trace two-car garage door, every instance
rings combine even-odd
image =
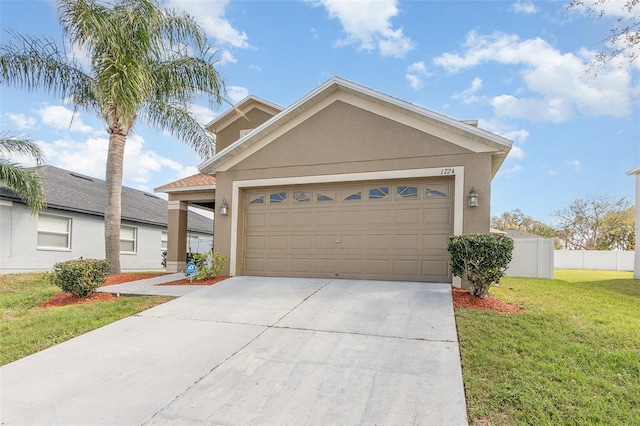
[[[244,191],[243,258],[244,275],[310,277],[332,277],[366,279],[451,282],[448,264],[447,239],[453,232],[453,216],[454,182],[452,178],[430,178],[423,179],[294,186],[251,189]]]

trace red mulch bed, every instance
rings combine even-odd
[[[191,282],[187,278],[167,283],[159,284],[157,285],[161,286],[165,286],[170,285],[172,286],[177,285],[212,285],[231,277],[229,276],[218,276],[214,278],[207,280],[195,280]]]
[[[53,307],[58,307],[70,305],[82,304],[86,304],[109,301],[116,299],[116,297],[108,293],[94,293],[86,298],[79,298],[73,295],[64,292],[60,292],[53,295],[48,301],[37,306],[42,308]]]
[[[515,313],[524,312],[521,308],[507,303],[488,295],[483,298],[475,297],[470,295],[468,290],[452,287],[452,291],[454,307],[459,308],[467,308],[487,310],[505,313]]]

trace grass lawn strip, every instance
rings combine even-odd
[[[627,425],[640,423],[640,311],[637,306],[640,295],[640,281],[631,279],[630,273],[590,271],[557,271],[555,280],[504,278],[498,288],[490,289],[494,296],[525,309],[525,314],[508,314],[457,308],[456,313],[468,409],[471,424],[485,425],[544,424],[582,425],[591,424]]]
[[[108,302],[48,308],[39,308],[38,305],[45,302],[61,290],[57,287],[50,284],[45,273],[32,273],[30,274],[13,274],[4,276],[0,283],[0,365],[6,364],[107,324],[132,315],[172,299],[171,297],[151,296],[121,297]]]

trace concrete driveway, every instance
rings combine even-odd
[[[211,287],[206,287],[0,368],[0,418],[3,425],[47,424],[166,425],[307,425],[374,425],[458,425],[467,423],[458,345],[449,284],[313,279],[234,277]]]

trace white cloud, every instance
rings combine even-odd
[[[528,1],[523,2],[519,1],[511,4],[512,5],[508,8],[513,12],[517,14],[524,14],[528,15],[537,13],[539,11],[536,7],[532,2]]]
[[[232,102],[234,104],[240,101],[249,95],[249,91],[245,88],[240,86],[231,86],[227,87],[227,94]]]
[[[357,44],[359,49],[363,50],[372,51],[377,49],[382,56],[402,57],[414,48],[414,42],[403,34],[403,28],[394,29],[390,20],[400,12],[397,6],[397,0],[359,0],[355,1],[333,0],[316,0],[313,5],[325,7],[331,19],[338,19],[347,35],[345,39],[339,40],[337,45],[344,45]]]
[[[237,60],[233,54],[227,49],[223,49],[221,53],[219,54],[220,58],[217,63],[217,64],[222,66],[223,65],[230,63],[237,63]]]
[[[405,76],[405,78],[413,89],[417,90],[421,89],[424,85],[421,77],[428,77],[432,75],[428,70],[424,62],[423,61],[413,63],[407,67],[407,73]]]
[[[204,106],[199,105],[195,104],[191,104],[189,107],[189,112],[194,115],[199,123],[204,124],[208,124],[216,115],[212,110]]]
[[[410,87],[416,90],[417,90],[421,89],[424,85],[422,81],[417,75],[411,74],[406,74],[405,78],[409,83]]]
[[[475,77],[471,83],[471,86],[463,91],[452,95],[452,99],[457,99],[461,100],[465,104],[470,104],[476,102],[480,99],[477,95],[476,97],[475,94],[482,86],[483,82],[479,77]]]
[[[225,12],[230,0],[207,1],[170,0],[165,3],[168,7],[183,10],[194,16],[203,26],[207,35],[215,39],[219,44],[231,46],[237,48],[247,48],[251,47],[249,43],[247,34],[234,28],[230,22],[225,17]]]
[[[71,110],[63,106],[58,105],[56,106],[47,106],[34,112],[39,113],[41,122],[56,129],[67,130],[74,132],[86,133],[90,133],[94,131],[92,127],[84,124],[80,117],[80,113],[75,113]]]
[[[36,118],[28,116],[22,113],[16,114],[9,113],[5,113],[4,116],[12,122],[14,127],[20,130],[30,128],[36,125]]]
[[[576,171],[580,169],[581,165],[580,161],[576,159],[572,159],[563,162]]]
[[[108,139],[101,137],[91,137],[82,141],[62,139],[50,143],[40,142],[39,144],[45,153],[47,159],[47,163],[59,167],[101,179],[105,179],[105,171],[108,146]],[[178,179],[198,173],[197,168],[192,166],[185,166],[169,158],[164,157],[151,150],[144,150],[144,139],[138,135],[127,136],[124,159],[124,171],[125,185],[145,190],[150,190],[147,186],[153,175],[169,171]]]
[[[498,121],[491,121],[480,119],[478,127],[486,130],[511,140],[514,142],[510,151],[506,159],[519,160],[524,159],[526,155],[522,147],[528,138],[530,134],[526,129],[515,129],[511,126]]]
[[[496,115],[515,118],[523,118],[535,121],[549,121],[560,122],[568,120],[575,115],[576,111],[586,116],[627,116],[631,111],[631,97],[630,93],[631,77],[623,68],[611,66],[603,69],[598,78],[592,78],[585,73],[593,53],[584,49],[576,53],[562,53],[540,38],[520,40],[518,36],[501,33],[496,33],[489,35],[481,35],[470,31],[463,45],[464,53],[446,53],[434,59],[434,63],[452,73],[493,62],[503,65],[518,67],[526,90],[522,90],[523,95],[519,97],[509,94],[502,94],[494,97],[492,102]]]
[[[551,176],[555,176],[557,173],[553,170],[549,169],[547,172],[548,175]]]
[[[502,168],[498,171],[497,176],[500,176],[508,178],[512,177],[515,174],[523,170],[523,167],[519,165],[514,165],[514,166],[507,168]]]

